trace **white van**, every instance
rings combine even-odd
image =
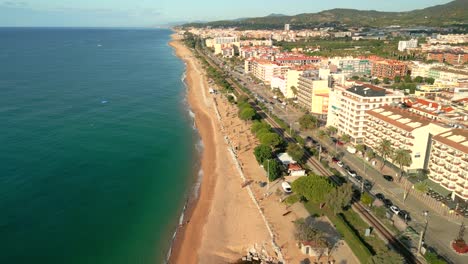
[[[354,154],[355,154],[357,150],[352,146],[348,146],[347,149],[348,152]]]

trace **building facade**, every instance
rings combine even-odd
[[[463,200],[468,200],[468,130],[464,129],[452,129],[452,130],[433,136],[432,140],[429,164],[429,179],[436,183],[437,183],[452,193],[452,199],[458,197]]]
[[[298,102],[300,106],[301,106],[311,113],[316,115],[323,116],[327,114],[328,110],[328,101],[330,88],[328,86],[328,79],[320,79],[317,72],[304,72],[299,78],[298,82],[297,93]]]
[[[372,76],[380,78],[388,78],[393,80],[394,78],[398,76],[403,77],[407,75],[408,71],[408,67],[406,63],[400,61],[392,60],[384,60],[380,61],[373,61],[372,63],[372,67],[371,72]]]
[[[418,46],[418,40],[416,39],[412,39],[408,41],[399,41],[398,46],[398,50],[401,51],[405,51],[406,49],[417,48]]]
[[[355,144],[359,144],[363,143],[366,136],[366,127],[367,111],[387,105],[402,103],[405,96],[402,92],[389,90],[372,85],[357,83],[345,86],[335,86],[329,95],[329,103],[327,121],[327,126],[335,126],[340,134],[348,134],[351,138],[351,143]]]

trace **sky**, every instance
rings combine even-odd
[[[407,11],[450,2],[450,0],[333,0],[329,1],[317,0],[237,0],[233,1],[213,0],[0,0],[0,27],[21,26],[76,27],[150,27],[175,22],[202,21],[209,21],[250,17],[266,16],[272,13],[291,15],[302,13],[311,13],[334,8],[351,8],[365,10],[394,11]]]

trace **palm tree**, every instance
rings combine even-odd
[[[291,86],[291,90],[293,93],[295,98],[297,95],[297,88],[295,86]]]
[[[369,161],[370,161],[375,158],[375,154],[373,150],[371,149],[367,149],[367,152],[366,150],[365,154]]]
[[[393,151],[393,149],[391,143],[388,139],[382,139],[378,146],[377,147],[377,151],[382,158],[383,159],[383,163],[381,169],[381,170],[384,168],[386,161],[387,158],[392,155]]]
[[[318,131],[318,135],[320,138],[324,138],[325,136],[329,136],[328,135],[324,130],[320,130]]]
[[[403,173],[403,167],[407,167],[411,165],[412,163],[412,158],[410,153],[408,150],[399,148],[395,151],[392,156],[392,159],[394,163],[399,165],[400,171],[399,181],[401,180]]]
[[[333,135],[333,134],[337,133],[337,128],[333,126],[328,126],[327,128],[327,132],[329,135]]]
[[[366,146],[363,144],[357,144],[359,145],[355,145],[357,146],[355,147],[357,151],[361,152],[361,156],[362,154],[363,158],[366,150]]]
[[[345,143],[349,143],[351,141],[351,137],[347,134],[343,134],[341,137],[341,141]]]

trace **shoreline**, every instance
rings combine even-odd
[[[195,72],[195,70],[184,49],[188,49],[177,39],[175,34],[172,34],[169,46],[173,48],[175,55],[185,63],[185,70],[183,80],[187,90],[187,101],[190,111],[194,113],[194,122],[198,134],[204,147],[200,154],[200,163],[199,172],[196,173],[194,184],[189,190],[188,196],[179,220],[168,254],[167,263],[198,263],[198,250],[200,246],[202,236],[201,232],[206,220],[213,195],[214,186],[216,183],[216,178],[214,174],[214,168],[212,164],[208,164],[207,160],[215,160],[215,154],[213,137],[214,131],[214,126],[211,119],[205,109],[196,101],[194,93],[196,93],[192,77]],[[187,244],[191,244],[190,250],[185,245]],[[197,226],[200,228],[189,228],[189,226]],[[195,184],[200,184],[197,191]],[[203,176],[199,175],[200,170]]]

